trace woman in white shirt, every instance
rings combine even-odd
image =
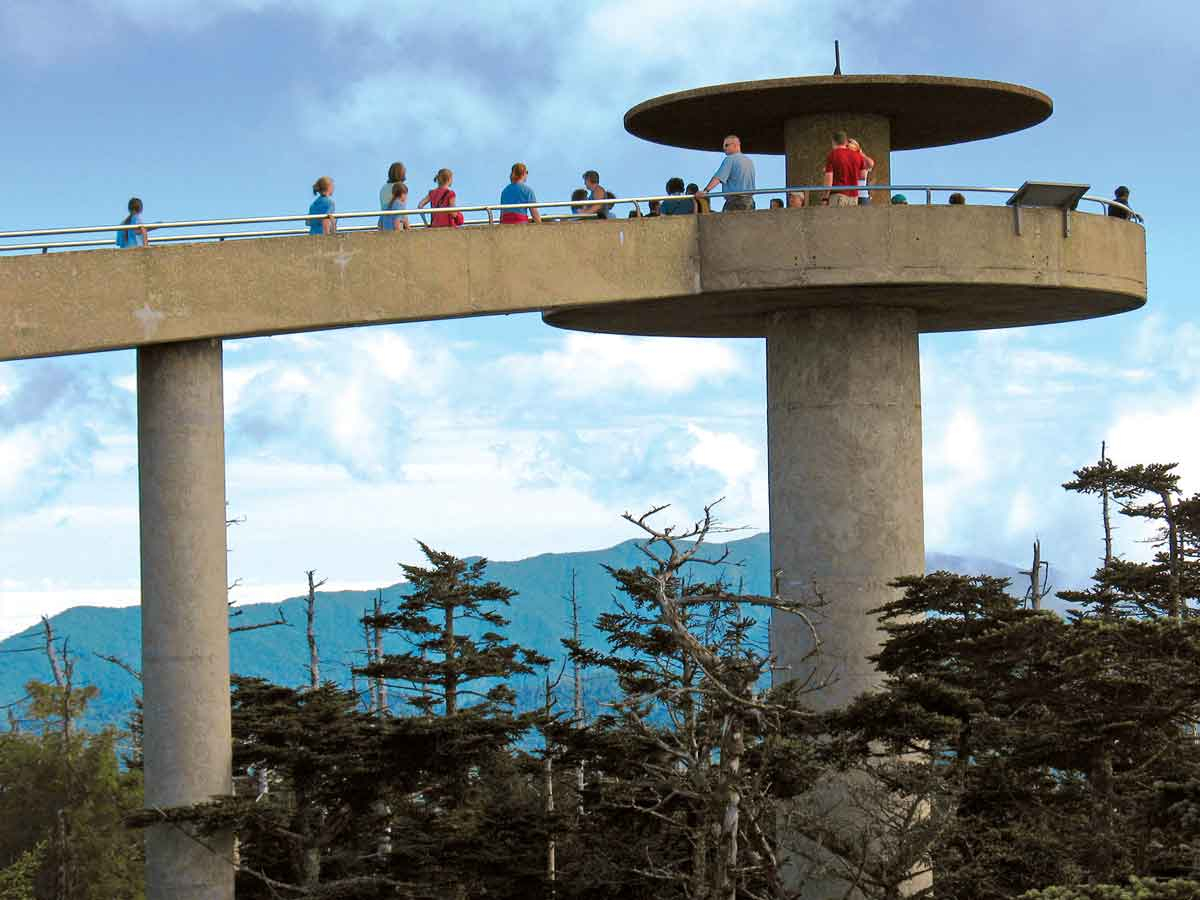
[[[393,188],[395,183],[406,181],[406,170],[403,162],[393,162],[388,170],[387,181],[381,188],[379,194],[379,207],[382,211],[388,209],[393,197]]]

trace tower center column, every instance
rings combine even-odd
[[[138,440],[141,550],[145,806],[181,806],[232,793],[222,366],[222,345],[218,339],[139,347],[137,363]],[[231,835],[206,835],[199,842],[182,828],[163,824],[146,832],[146,895],[149,900],[232,900],[234,893]]]
[[[881,645],[875,617],[866,614],[896,596],[887,584],[898,576],[924,571],[920,390],[917,319],[913,310],[857,306],[801,310],[777,315],[767,337],[769,492],[772,571],[781,572],[779,590],[786,598],[822,598],[812,617],[821,645],[819,655],[806,659],[814,646],[808,629],[794,616],[774,615],[770,640],[784,679],[815,677],[830,684],[809,699],[819,709],[837,708],[879,682],[869,658]]]

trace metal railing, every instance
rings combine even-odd
[[[367,218],[421,217],[421,221],[410,226],[417,230],[431,227],[423,218],[433,214],[463,214],[466,228],[497,224],[500,213],[525,209],[550,210],[569,208],[570,212],[542,217],[544,221],[575,221],[596,219],[595,213],[583,214],[574,211],[582,207],[606,206],[613,211],[620,205],[631,205],[630,217],[644,217],[641,204],[694,199],[688,194],[661,194],[611,199],[562,200],[520,204],[485,204],[448,207],[357,211],[316,215],[307,214],[157,222],[131,225],[109,225],[0,231],[0,253],[33,252],[104,247],[114,247],[116,233],[144,229],[148,232],[187,228],[218,228],[242,225],[284,224],[332,219],[338,222]],[[1010,187],[939,185],[809,185],[703,194],[708,199],[748,196],[777,195],[785,200],[789,194],[847,190],[896,193],[923,193],[926,205],[933,205],[935,194],[972,193],[1012,195],[1016,189]],[[283,228],[148,236],[148,244],[205,242],[309,235],[308,227],[287,229]],[[1098,204],[1104,214],[1111,206],[1125,211],[1137,222],[1143,218],[1119,201],[1085,194],[1081,199]],[[71,235],[100,235],[112,235],[103,239],[3,243],[10,240]],[[338,226],[337,233],[378,231],[378,224]],[[465,219],[466,215],[483,213],[487,218]]]

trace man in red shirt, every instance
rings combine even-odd
[[[865,178],[868,171],[874,168],[874,161],[863,153],[848,146],[848,137],[845,131],[838,130],[832,136],[833,148],[827,157],[825,168],[824,183],[827,187],[834,185],[848,186],[833,192],[826,190],[822,198],[822,204],[838,206],[858,206],[858,184],[860,177]]]

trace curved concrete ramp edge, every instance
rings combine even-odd
[[[109,350],[176,341],[291,333],[364,325],[538,311],[554,326],[637,334],[760,336],[767,316],[787,308],[855,304],[918,308],[922,331],[1002,327],[1106,315],[1140,307],[1146,296],[1144,230],[1133,223],[1075,212],[1066,237],[1060,210],[1024,209],[1019,236],[1012,210],[1004,207],[880,206],[553,224],[252,240],[0,258],[0,361]]]

